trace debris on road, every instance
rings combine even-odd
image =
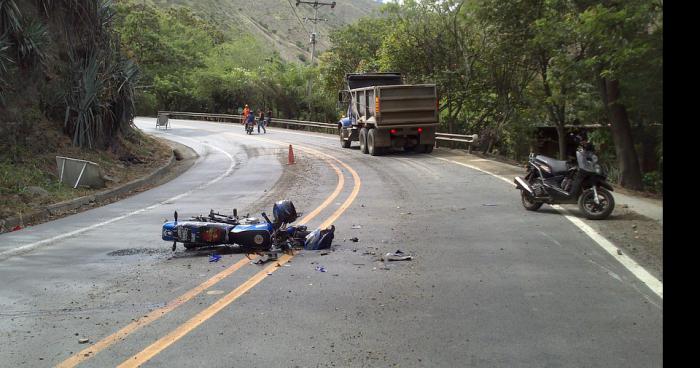
[[[214,253],[210,255],[209,262],[217,262],[221,259],[221,255],[217,254],[218,253]]]
[[[486,204],[482,204],[482,206],[497,206],[497,204],[492,204],[488,203]]]
[[[253,262],[251,262],[251,264],[262,265],[271,261],[279,259],[276,257],[267,255],[267,256],[262,257],[257,260]]]
[[[320,266],[316,266],[316,271],[325,272],[326,272],[328,271],[324,268],[326,267]]]
[[[383,256],[382,260],[385,261],[401,261],[412,260],[412,256],[406,254],[400,250],[395,251],[397,252],[391,253],[387,253]]]
[[[352,225],[352,229],[360,229],[363,227],[360,225]]]
[[[78,340],[79,344],[84,344],[89,342],[89,339],[87,338],[82,338]]]
[[[349,240],[353,242],[357,242],[360,240],[356,237],[351,238]]]
[[[617,252],[618,255],[622,255],[623,254],[622,250],[618,249]]]

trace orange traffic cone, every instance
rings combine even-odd
[[[290,143],[289,147],[288,158],[288,165],[295,164],[295,162],[294,155],[292,146]]]

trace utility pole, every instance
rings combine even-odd
[[[330,6],[332,10],[336,6],[336,2],[329,3],[317,1],[310,1],[296,0],[296,6],[298,7],[300,3],[309,5],[314,8],[314,18],[304,18],[304,20],[313,22],[313,29],[310,35],[311,51],[311,66],[313,67],[314,63],[315,51],[315,47],[317,40],[317,35],[316,26],[319,21],[327,21],[327,19],[318,18],[318,9],[324,6]],[[312,81],[313,80],[309,79],[307,87],[307,96],[311,97]],[[309,97],[308,109],[309,107],[309,120],[311,115],[311,102]]]
[[[300,3],[309,5],[314,8],[314,18],[304,18],[305,21],[309,21],[313,22],[313,29],[310,35],[310,42],[312,47],[311,52],[311,65],[314,65],[315,50],[315,46],[317,41],[317,35],[316,26],[319,21],[327,21],[327,19],[318,18],[318,9],[324,6],[330,6],[332,10],[336,6],[336,2],[328,3],[317,1],[310,1],[296,0],[296,6],[298,7]]]

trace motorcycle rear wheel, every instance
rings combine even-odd
[[[525,209],[531,211],[537,211],[543,204],[543,202],[539,202],[535,201],[532,197],[526,190],[522,189],[521,190],[521,201]]]
[[[584,214],[587,219],[596,220],[601,220],[607,218],[612,213],[615,204],[613,196],[608,190],[601,188],[597,188],[598,197],[600,204],[595,203],[594,193],[592,189],[588,189],[583,192],[579,198],[578,203],[580,209]]]

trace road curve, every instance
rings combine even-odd
[[[0,261],[0,337],[0,366],[115,366],[137,361],[146,366],[251,366],[293,367],[297,366],[522,367],[543,366],[662,367],[662,300],[563,216],[552,210],[524,211],[512,186],[493,176],[426,155],[399,153],[376,157],[361,154],[358,149],[341,149],[335,136],[267,128],[269,134],[246,136],[241,125],[172,120],[172,129],[154,131],[154,119],[141,118],[136,123],[143,130],[193,147],[202,156],[188,172],[168,183],[125,200],[17,232],[0,235],[0,253],[42,242],[28,251]],[[209,263],[206,254],[170,253],[170,245],[160,241],[159,226],[176,208],[181,216],[236,207],[243,212],[270,211],[273,201],[288,197],[306,214],[326,204],[308,224],[315,227],[330,219],[337,227],[334,251],[324,256],[318,252],[302,252],[280,267],[250,265],[242,254],[228,254],[218,263]],[[414,260],[384,263],[377,260],[383,253],[399,250],[412,254]],[[296,164],[287,166],[288,143],[294,145]],[[126,328],[125,333],[105,344],[109,337]]]

